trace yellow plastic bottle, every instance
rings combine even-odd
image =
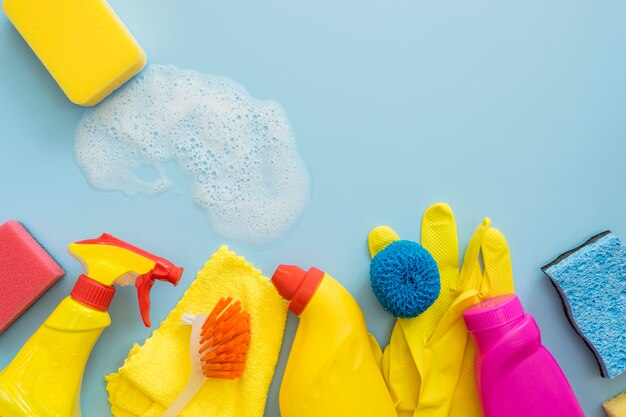
[[[281,385],[279,398],[281,417],[397,417],[396,411],[380,369],[380,347],[371,343],[364,317],[358,305],[345,288],[330,276],[315,268],[305,271],[295,266],[280,265],[271,279],[281,296],[290,301],[289,308],[300,320]]]
[[[107,311],[115,292],[114,283],[122,286],[133,284],[137,287],[140,309],[145,324],[149,327],[149,292],[155,280],[164,280],[177,285],[184,270],[167,261],[106,234],[97,238],[74,243],[69,246],[70,253],[82,263],[86,273],[80,276],[70,296],[64,299],[43,324],[31,337],[13,360],[0,374],[0,417],[80,417],[80,390],[84,368],[93,347],[102,332],[111,322]]]

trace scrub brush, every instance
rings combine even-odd
[[[165,412],[162,417],[175,417],[179,415],[203,385],[207,378],[236,379],[243,373],[250,340],[250,315],[243,310],[240,302],[236,301],[231,304],[233,298],[221,298],[209,315],[203,314],[196,315],[184,314],[182,318],[183,323],[192,326],[190,341],[190,349],[192,369],[188,382],[180,394]]]

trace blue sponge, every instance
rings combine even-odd
[[[440,277],[436,262],[427,250],[417,243],[405,240],[399,240],[391,243],[374,257],[370,265],[371,286],[373,291],[383,308],[389,313],[396,317],[405,318],[410,318],[418,316],[434,303],[440,293]]]
[[[602,377],[614,378],[626,370],[626,333],[624,329],[626,325],[626,250],[621,240],[610,231],[606,231],[592,238],[582,245],[560,256],[542,269],[550,278],[562,299],[568,319],[594,353],[600,366]]]

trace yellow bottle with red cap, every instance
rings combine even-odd
[[[80,388],[85,365],[94,345],[104,329],[112,323],[107,311],[115,292],[114,283],[123,286],[134,284],[137,289],[140,311],[145,325],[149,327],[150,290],[156,279],[176,284],[180,281],[183,270],[170,262],[104,233],[100,238],[73,243],[68,247],[69,252],[81,262],[86,272],[80,276],[70,296],[64,299],[26,343],[13,360],[0,374],[0,417],[80,417]]]
[[[364,317],[358,305],[346,289],[333,278],[314,267],[307,272],[296,266],[280,265],[271,280],[281,296],[290,301],[289,308],[300,320],[281,385],[279,398],[281,417],[343,417],[347,416],[370,417],[396,417],[397,413],[380,370],[380,348],[377,343],[373,344],[368,333]]]

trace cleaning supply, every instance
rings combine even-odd
[[[390,342],[383,352],[383,372],[399,417],[476,417],[482,415],[474,378],[474,347],[468,334],[462,316],[464,310],[483,299],[506,293],[513,293],[513,280],[509,249],[505,238],[486,217],[473,234],[465,254],[462,268],[459,268],[459,253],[455,218],[450,207],[444,203],[437,203],[426,210],[422,218],[421,244],[433,257],[437,264],[441,281],[441,289],[438,298],[426,311],[414,318],[398,318],[391,335]],[[373,229],[368,236],[369,248],[374,261],[390,247],[398,244],[399,237],[389,226],[380,226]],[[406,273],[406,265],[398,261],[396,271],[399,278]],[[484,271],[479,263],[481,252]]]
[[[80,388],[84,368],[92,348],[104,329],[110,325],[110,317],[107,311],[115,293],[114,283],[123,286],[136,284],[141,314],[145,324],[149,326],[149,293],[155,280],[166,281],[176,285],[181,277],[183,270],[170,262],[104,233],[98,238],[73,243],[68,248],[69,252],[82,263],[86,273],[80,276],[69,297],[65,298],[36,332],[31,337],[13,360],[0,374],[0,417],[80,417]]]
[[[211,310],[222,297],[232,297],[240,301],[242,306],[250,315],[250,344],[244,372],[239,379],[233,381],[213,378],[207,379],[200,390],[181,413],[181,417],[263,417],[268,390],[273,377],[282,342],[286,320],[287,306],[268,279],[243,258],[223,246],[206,263],[174,309],[170,312],[161,325],[141,347],[135,345],[119,371],[106,377],[112,414],[116,417],[160,417],[183,389],[191,372],[191,364],[189,358],[189,328],[180,324],[184,314],[201,314]]]
[[[605,401],[602,405],[605,411],[609,417],[626,417],[626,392],[622,392],[622,393]]]
[[[526,314],[517,296],[509,294],[486,300],[466,310],[464,314],[465,321],[477,348],[476,369],[476,378],[485,417],[553,417],[557,416],[584,417],[582,410],[565,376],[554,358],[541,343],[540,331],[533,317]]]
[[[376,297],[386,311],[396,317],[407,318],[415,317],[422,313],[435,302],[440,292],[440,278],[436,262],[428,252],[418,243],[405,240],[396,240],[377,253],[373,258],[370,265],[371,286]]]
[[[231,304],[233,298],[221,298],[209,316],[202,314],[197,315],[185,314],[182,319],[184,323],[192,326],[190,345],[191,371],[188,382],[180,394],[164,413],[162,417],[177,417],[196,394],[208,378],[238,379],[243,372],[250,341],[250,315],[242,310],[240,301]]]
[[[7,16],[71,101],[82,106],[93,106],[141,70],[146,62],[146,54],[105,0],[4,0],[3,8]]]
[[[301,318],[286,367],[280,390],[279,402],[282,417],[341,417],[348,416],[371,417],[393,417],[397,415],[380,370],[377,358],[380,354],[380,346],[371,340],[368,334],[364,317],[358,305],[345,288],[330,276],[315,268],[305,271],[295,266],[280,265],[273,276],[272,282],[282,296],[289,301],[289,310]]]
[[[56,282],[66,273],[28,231],[22,224],[15,220],[11,220],[0,225],[0,335]]]
[[[623,330],[625,325],[626,305],[624,298],[626,291],[626,246],[617,236],[608,230],[593,237],[582,245],[561,255],[541,269],[547,274],[562,300],[567,317],[572,325],[593,352],[599,364],[602,377],[613,378],[626,371],[626,335]]]

